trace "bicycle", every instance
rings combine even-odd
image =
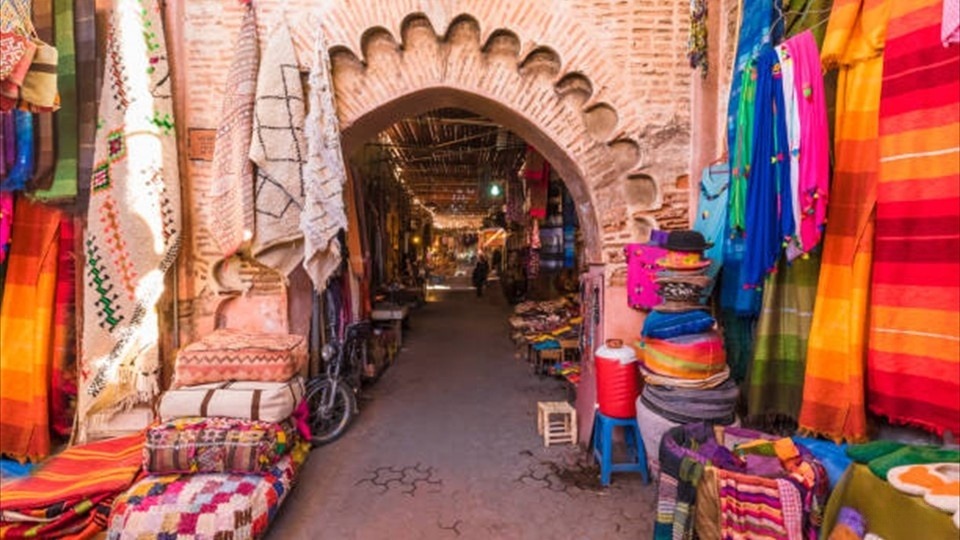
[[[311,441],[314,445],[328,444],[336,440],[346,432],[358,411],[358,403],[357,396],[360,390],[364,366],[367,362],[367,341],[372,328],[368,320],[347,324],[342,342],[333,341],[323,346],[321,353],[325,367],[324,374],[308,382],[306,399],[310,413]]]

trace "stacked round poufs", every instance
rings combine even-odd
[[[671,231],[663,244],[668,253],[659,261],[656,281],[662,301],[646,318],[637,347],[641,361],[640,368],[645,384],[636,404],[637,416],[652,469],[656,470],[660,440],[666,431],[678,425],[702,421],[725,425],[734,424],[738,387],[732,379],[727,365],[723,339],[705,301],[706,291],[710,290],[711,279],[705,275],[711,260],[703,258],[703,251],[710,247],[697,231]]]

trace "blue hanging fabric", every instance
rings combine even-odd
[[[761,52],[757,65],[757,87],[754,129],[754,147],[750,180],[747,187],[745,240],[746,248],[740,280],[741,286],[759,289],[765,276],[775,270],[786,237],[793,234],[795,228],[790,193],[789,154],[782,83],[778,56],[772,47],[766,45]]]
[[[0,185],[0,191],[14,191],[23,190],[33,175],[34,163],[34,137],[33,114],[20,110],[15,110],[15,128],[16,154],[13,166],[6,178]]]
[[[776,27],[772,28],[774,20],[774,0],[743,0],[741,8],[741,18],[735,63],[728,106],[727,129],[728,148],[732,168],[733,150],[736,146],[736,120],[740,100],[741,74],[751,60],[756,57],[762,45],[771,43],[771,39],[778,37],[781,33],[782,22],[777,22]]]

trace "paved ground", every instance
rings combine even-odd
[[[656,503],[655,487],[642,485],[638,475],[615,474],[610,488],[600,488],[596,471],[573,446],[544,448],[536,432],[536,401],[566,399],[566,391],[558,381],[532,375],[524,362],[515,360],[505,321],[510,310],[495,287],[480,301],[469,292],[445,291],[412,315],[412,329],[397,363],[365,394],[360,417],[342,440],[314,450],[269,534],[269,540],[306,539],[519,539],[650,538]]]

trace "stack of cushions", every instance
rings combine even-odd
[[[159,406],[160,422],[148,428],[143,453],[143,468],[148,475],[117,500],[110,521],[109,538],[139,538],[141,534],[186,534],[213,538],[243,530],[239,537],[256,537],[262,533],[291,486],[297,469],[305,457],[310,433],[303,432],[305,382],[299,373],[308,356],[304,337],[284,334],[259,334],[229,330],[219,330],[180,351],[176,360],[173,388],[162,395]]]
[[[716,329],[716,320],[709,314],[704,295],[712,282],[705,274],[710,261],[703,258],[703,251],[710,246],[699,232],[693,231],[671,231],[662,243],[667,254],[658,261],[659,269],[656,280],[662,300],[645,319],[637,349],[641,360],[640,370],[646,382],[637,403],[638,421],[648,446],[658,448],[663,434],[670,426],[703,421],[715,424],[729,425],[735,422],[735,407],[739,394],[738,386],[731,380],[722,336]],[[655,455],[648,452],[652,467],[656,470]]]

